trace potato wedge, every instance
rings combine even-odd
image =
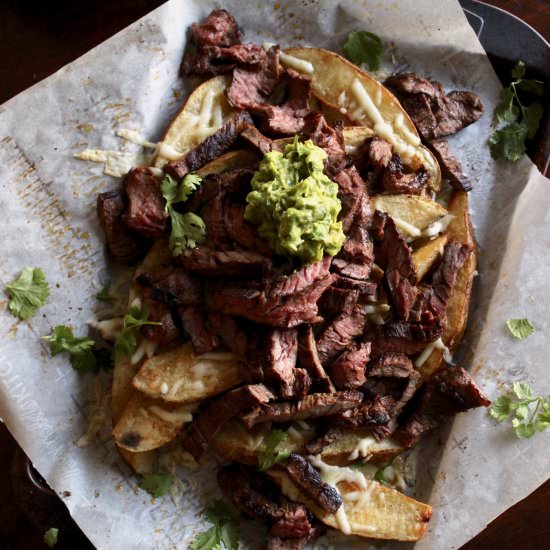
[[[432,511],[431,506],[417,501],[392,488],[384,486],[376,481],[367,479],[359,472],[351,469],[325,465],[325,469],[330,469],[330,479],[336,480],[336,486],[344,502],[336,514],[328,513],[301,493],[288,476],[279,470],[271,468],[268,472],[280,487],[284,495],[294,501],[303,503],[320,520],[327,525],[348,534],[353,534],[369,538],[405,541],[415,541],[420,539],[426,530]]]
[[[136,391],[129,400],[113,430],[113,435],[116,443],[119,447],[135,453],[149,451],[156,449],[174,439],[181,430],[184,424],[192,420],[192,412],[196,407],[192,405],[170,404],[163,401],[152,399]]]
[[[405,194],[389,195],[383,195],[379,194],[371,197],[371,205],[373,210],[379,210],[386,213],[393,218],[399,230],[407,237],[416,238],[421,236],[423,230],[433,223],[447,214],[447,210],[442,206],[436,202],[426,197]]]
[[[120,454],[126,463],[132,468],[135,473],[142,475],[147,473],[151,473],[154,471],[154,467],[156,460],[156,451],[136,452],[131,452],[124,448],[117,446],[117,449]]]
[[[226,119],[234,112],[227,102],[225,91],[230,82],[230,76],[225,75],[215,77],[206,81],[196,88],[190,95],[182,108],[169,125],[159,146],[153,165],[160,168],[169,161],[182,156],[220,128]]]
[[[476,245],[468,209],[468,193],[461,191],[454,191],[448,206],[449,213],[454,216],[447,230],[448,238],[470,246],[470,251],[464,265],[458,274],[447,308],[447,324],[443,331],[441,338],[443,343],[453,353],[457,347],[466,328],[472,286],[477,266],[477,256]],[[425,380],[440,368],[445,350],[436,347],[424,363],[417,367]]]
[[[412,258],[415,268],[417,279],[420,282],[431,269],[435,262],[442,254],[448,239],[448,235],[445,233],[434,239],[429,241],[412,252]]]
[[[189,403],[203,400],[236,386],[241,380],[239,363],[231,353],[210,353],[199,356],[194,355],[191,343],[187,343],[173,350],[153,356],[145,361],[133,379],[133,387],[152,398],[159,398],[167,402],[182,403]]]
[[[369,429],[359,429],[345,433],[336,441],[324,447],[321,453],[322,460],[333,465],[344,465],[358,459],[366,460],[369,462],[374,462],[387,461],[402,452],[403,448],[396,442],[389,438],[378,441],[373,438],[369,435]]]
[[[334,109],[343,110],[353,124],[372,127],[376,134],[389,141],[393,149],[403,157],[404,162],[414,170],[423,165],[429,174],[429,187],[435,191],[440,190],[441,174],[439,164],[431,152],[422,145],[414,124],[393,94],[379,82],[367,73],[334,52],[318,48],[291,48],[284,51],[288,54],[313,64],[312,85],[313,93],[324,103],[329,105]]]

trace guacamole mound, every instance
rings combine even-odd
[[[276,253],[300,258],[305,263],[321,260],[324,254],[333,256],[337,254],[345,239],[341,222],[336,219],[342,207],[337,195],[339,187],[323,173],[323,162],[327,156],[326,152],[311,141],[299,142],[297,135],[293,142],[285,147],[284,152],[272,151],[265,154],[260,164],[259,169],[252,178],[252,190],[246,197],[247,204],[244,217],[258,226],[259,235],[267,240]]]

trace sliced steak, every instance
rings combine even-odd
[[[340,412],[329,419],[332,427],[348,430],[355,429],[361,427],[369,427],[374,428],[378,426],[385,426],[390,422],[392,415],[391,410],[394,405],[394,400],[390,397],[383,397],[375,396],[375,397],[353,408]]]
[[[342,223],[342,227],[345,234],[349,232],[354,220],[355,214],[360,207],[363,194],[366,192],[366,185],[355,166],[351,166],[338,172],[332,179],[339,185],[338,197],[341,201],[342,207],[341,211],[339,215],[339,219]]]
[[[245,331],[239,325],[235,319],[229,316],[214,312],[208,312],[206,323],[209,330],[218,336],[225,346],[232,351],[237,359],[242,362],[246,361],[247,338]]]
[[[167,216],[164,206],[165,202],[160,189],[160,183],[148,167],[138,167],[129,171],[124,180],[124,188],[128,204],[124,217],[125,222],[129,228],[148,238],[157,238],[162,236],[167,228]]]
[[[399,232],[392,218],[386,214],[376,211],[374,217],[377,226],[383,227],[383,237],[375,243],[375,257],[377,264],[383,268],[385,273],[385,281],[389,291],[391,300],[398,318],[407,319],[416,299],[418,292],[416,285],[416,274],[411,251],[407,244]]]
[[[224,251],[233,249],[233,245],[229,236],[225,222],[225,209],[227,200],[225,193],[220,192],[208,202],[202,206],[198,213],[202,219],[206,227],[206,239],[204,245],[217,251]]]
[[[322,509],[330,513],[334,513],[339,509],[342,504],[342,498],[336,488],[322,481],[319,472],[302,456],[293,452],[287,460],[278,464],[275,468],[284,471],[303,494],[312,500]]]
[[[187,272],[183,269],[172,266],[169,266],[157,272],[153,273],[143,273],[138,276],[137,282],[142,285],[151,287],[151,296],[153,299],[169,305],[179,306],[180,305],[199,305],[203,300],[202,283],[192,274]]]
[[[193,420],[184,437],[182,444],[185,449],[192,454],[195,460],[199,461],[207,449],[210,441],[227,421],[258,405],[268,402],[274,398],[273,394],[262,384],[242,386],[230,391],[212,402],[203,410],[199,414],[197,418]]]
[[[303,291],[313,284],[323,279],[329,275],[329,269],[331,262],[330,256],[326,256],[323,260],[305,265],[290,274],[279,277],[270,282],[267,288],[267,292],[272,295],[283,296],[291,296]]]
[[[229,47],[242,42],[242,36],[237,23],[231,14],[227,11],[223,9],[214,9],[201,24],[194,23],[191,27],[191,35],[193,43],[198,47],[210,45],[211,46]]]
[[[402,160],[399,154],[395,152],[383,172],[382,182],[383,190],[388,193],[397,194],[420,194],[426,186],[428,179],[428,174],[424,167],[420,167],[416,172],[405,173],[405,169],[403,165]]]
[[[352,289],[340,288],[335,285],[331,286],[324,292],[319,301],[319,309],[322,315],[334,316],[343,313],[350,314],[357,303],[360,293],[360,289]]]
[[[464,128],[479,119],[483,113],[483,106],[479,97],[475,93],[466,91],[453,91],[444,97],[436,99],[434,113],[437,121],[437,125],[433,133],[435,139],[453,134]]]
[[[385,80],[384,85],[394,92],[398,97],[402,97],[405,94],[424,94],[429,97],[441,97],[445,95],[444,89],[440,83],[436,81],[431,81],[425,78],[419,76],[411,72],[409,73],[403,73],[391,76]]]
[[[191,306],[185,306],[179,309],[182,325],[185,331],[190,337],[195,354],[200,355],[211,351],[220,346],[220,339],[208,328],[207,321],[207,315],[201,307],[189,305]]]
[[[270,259],[250,251],[239,251],[235,250],[219,251],[214,250],[205,246],[198,246],[193,249],[186,249],[177,259],[183,266],[186,270],[210,277],[217,277],[221,276],[232,277],[240,277],[244,278],[248,277],[259,278],[267,276],[272,271],[272,263]]]
[[[161,345],[165,345],[177,340],[179,336],[179,332],[173,318],[171,310],[167,305],[152,298],[152,293],[151,289],[144,289],[142,292],[142,302],[149,312],[147,320],[149,322],[161,323],[161,325],[145,325],[141,327],[142,334],[148,339]]]
[[[460,367],[447,365],[437,372],[422,386],[414,400],[414,404],[404,424],[395,432],[394,437],[402,444],[407,447],[414,445],[422,434],[432,429],[445,419],[472,408],[489,405],[490,401],[479,388],[468,373]]]
[[[301,367],[305,368],[311,378],[313,386],[318,392],[325,393],[330,393],[335,391],[334,386],[321,363],[319,358],[313,332],[311,325],[302,325],[298,331],[298,361]]]
[[[238,113],[224,124],[221,128],[202,142],[188,153],[181,159],[170,162],[164,168],[166,172],[175,178],[182,178],[189,173],[203,166],[208,162],[218,157],[229,149],[235,142],[243,130],[253,123],[253,122],[248,112],[243,111]]]
[[[324,393],[320,393],[307,395],[304,399],[296,402],[282,402],[258,407],[242,417],[246,426],[250,428],[259,423],[272,421],[277,422],[284,422],[309,419],[332,415],[340,411],[352,408],[360,404],[363,398],[363,394],[356,391],[343,391],[328,394]]]
[[[225,230],[230,239],[246,250],[260,254],[267,257],[273,256],[273,251],[267,241],[259,236],[257,227],[248,221],[244,219],[245,205],[234,202],[225,205],[224,212],[224,218]]]
[[[471,183],[462,171],[462,167],[459,161],[450,150],[447,141],[444,139],[438,139],[428,142],[430,148],[435,155],[441,168],[443,177],[447,178],[453,187],[458,190],[468,191],[472,190]]]
[[[276,146],[271,138],[268,137],[263,134],[254,126],[250,125],[243,130],[240,135],[240,139],[243,140],[257,149],[260,153],[264,154],[273,150]]]
[[[354,342],[344,351],[340,354],[330,366],[329,370],[331,378],[336,388],[340,390],[347,389],[357,389],[364,385],[366,378],[366,366],[369,360],[371,349],[371,342]]]
[[[366,323],[366,314],[363,305],[357,304],[354,308],[351,314],[343,313],[337,317],[326,327],[317,340],[317,351],[322,364],[327,368],[332,362],[355,338],[363,333]]]
[[[411,359],[406,355],[402,353],[388,352],[378,356],[369,363],[367,371],[368,376],[400,378],[405,378],[409,377],[413,369],[413,365]]]
[[[126,208],[124,198],[121,191],[110,191],[98,195],[97,200],[97,211],[99,220],[105,236],[107,246],[107,250],[112,260],[121,265],[132,265],[142,258],[146,252],[147,248],[142,245],[142,239],[136,234],[129,230],[123,220],[123,215]]]

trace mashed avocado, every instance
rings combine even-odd
[[[334,255],[338,253],[345,239],[341,222],[336,220],[342,205],[337,197],[338,186],[323,173],[323,162],[327,155],[324,150],[314,145],[311,140],[300,142],[296,136],[293,143],[286,146],[284,152],[273,151],[265,154],[252,180],[252,190],[247,196],[247,206],[245,210],[245,218],[258,226],[259,235],[267,240],[278,254],[299,257],[305,263],[321,260],[324,254]]]

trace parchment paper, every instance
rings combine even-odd
[[[155,141],[181,104],[185,87],[177,74],[188,25],[209,13],[213,2],[173,0],[42,82],[0,107],[0,204],[3,253],[0,259],[0,283],[3,287],[26,265],[43,267],[52,289],[50,300],[30,322],[16,322],[2,301],[0,363],[0,415],[48,483],[61,495],[70,512],[93,543],[100,549],[184,548],[203,524],[198,512],[217,495],[212,464],[196,474],[181,474],[182,499],[161,498],[153,501],[145,492],[136,490],[137,481],[116,454],[107,428],[84,450],[74,444],[86,429],[94,377],[75,373],[64,356],[53,358],[40,338],[58,324],[70,324],[81,335],[93,313],[97,283],[105,269],[102,240],[95,214],[96,193],[116,186],[119,182],[102,174],[101,168],[72,158],[85,147],[138,151],[138,146],[120,141],[114,134],[120,127],[135,129]],[[487,112],[481,120],[450,140],[475,182],[471,202],[480,250],[480,263],[469,328],[462,350],[461,364],[473,367],[473,373],[492,398],[515,380],[528,380],[540,393],[550,393],[547,354],[550,344],[547,313],[550,308],[550,185],[526,158],[516,164],[492,161],[486,144],[492,111],[501,87],[459,4],[451,0],[403,2],[303,1],[270,3],[232,0],[222,4],[236,16],[250,41],[280,41],[281,45],[312,44],[339,50],[349,30],[367,29],[381,36],[387,47],[385,67],[393,71],[412,69],[441,81],[447,89],[472,89],[481,96]],[[457,548],[513,503],[530,493],[550,476],[547,454],[550,432],[538,434],[531,440],[516,440],[507,426],[496,426],[482,409],[457,417],[443,447],[441,463],[433,455],[420,463],[418,494],[429,499],[435,510],[428,533],[417,548]],[[505,331],[504,322],[509,317],[529,317],[537,332],[524,342],[514,341]],[[250,548],[260,532],[246,528],[245,546]],[[351,547],[353,540],[339,538],[338,547]],[[441,432],[430,439],[435,445],[445,434]]]

